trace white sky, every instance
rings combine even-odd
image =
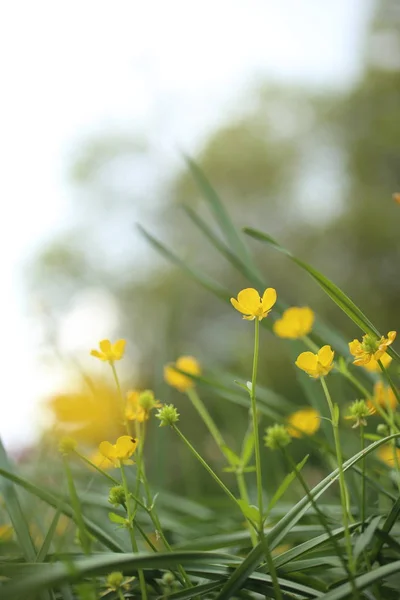
[[[316,86],[347,86],[359,75],[364,30],[372,4],[365,0],[146,0],[24,0],[14,0],[0,5],[0,163],[1,167],[0,190],[3,206],[0,265],[3,304],[0,319],[3,348],[0,411],[0,434],[8,447],[14,448],[35,438],[37,418],[37,401],[54,388],[60,379],[39,362],[36,331],[26,316],[27,299],[24,294],[23,265],[32,252],[70,219],[69,200],[72,191],[66,180],[66,171],[72,147],[95,131],[115,127],[131,130],[138,125],[155,135],[158,130],[162,131],[166,152],[177,145],[190,149],[231,109],[237,110],[237,101],[243,88],[257,82],[260,76]],[[100,315],[82,332],[80,318],[75,319],[77,347],[112,334],[113,320],[102,322]],[[68,326],[70,338],[75,332]]]

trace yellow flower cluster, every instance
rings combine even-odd
[[[392,344],[396,337],[396,331],[390,331],[385,339],[383,335],[379,340],[369,334],[364,335],[361,342],[357,339],[355,339],[349,343],[349,348],[350,352],[356,359],[352,362],[356,365],[366,366],[372,360],[378,361],[386,353],[388,346]]]

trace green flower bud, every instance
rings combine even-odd
[[[75,450],[77,446],[77,443],[73,438],[65,436],[67,437],[64,437],[60,440],[58,448],[60,453],[66,456],[70,454]]]
[[[118,589],[122,586],[124,578],[123,574],[120,572],[113,572],[108,575],[106,583],[108,588],[114,591],[118,591]]]
[[[385,437],[389,435],[389,429],[387,425],[382,423],[377,426],[377,434],[383,436],[381,437]]]
[[[160,419],[160,427],[164,426],[171,425],[179,420],[179,414],[176,409],[174,405],[170,404],[171,405],[165,405],[160,409],[156,415],[156,418]]]
[[[154,392],[151,390],[145,390],[140,393],[138,401],[140,406],[148,413],[153,409],[162,407],[159,401],[155,399]]]
[[[118,485],[111,488],[109,492],[109,496],[108,501],[112,504],[118,506],[116,505],[121,505],[125,503],[126,498],[125,496],[125,492],[122,486]]]
[[[273,450],[285,447],[291,442],[291,438],[285,426],[277,424],[273,426],[267,428],[265,432],[264,441],[266,446]]]
[[[372,414],[371,408],[369,408],[364,400],[355,400],[349,408],[349,416],[346,417],[346,419],[350,419],[354,421],[353,429],[361,425],[363,426],[367,425],[366,418]]]
[[[165,572],[163,575],[162,579],[162,583],[166,586],[170,587],[171,586],[175,583],[175,577],[173,573],[169,572]]]

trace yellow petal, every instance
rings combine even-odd
[[[176,362],[176,367],[193,375],[200,375],[201,371],[200,366],[198,362],[194,357],[190,356],[180,356]]]
[[[373,357],[368,363],[364,365],[364,368],[371,372],[380,372],[381,370],[379,365],[377,361]],[[391,356],[389,354],[385,353],[381,356],[380,360],[385,368],[387,368],[390,364],[392,360]]]
[[[99,448],[99,452],[105,457],[111,460],[115,458],[116,458],[116,453],[115,448],[111,443],[107,441],[104,441],[100,443]]]
[[[297,337],[297,333],[294,330],[293,325],[290,319],[283,317],[275,322],[273,326],[273,330],[276,335],[283,338],[293,339]]]
[[[241,306],[235,298],[231,298],[230,301],[234,308],[243,314],[248,314],[248,309]]]
[[[239,304],[243,309],[247,309],[247,314],[254,314],[261,306],[261,300],[258,291],[252,288],[247,288],[240,291],[237,298]]]
[[[107,354],[111,352],[111,344],[110,340],[106,339],[107,340],[102,340],[99,342],[99,346],[102,352],[106,354]]]
[[[314,322],[315,316],[313,311],[308,307],[303,307],[299,309],[299,317],[301,325],[301,335],[303,336],[309,334],[312,329]]]
[[[297,359],[295,363],[299,368],[308,372],[311,371],[316,371],[318,360],[317,355],[309,351],[307,351],[300,354]]]
[[[277,298],[277,294],[275,289],[273,288],[268,288],[264,291],[262,299],[262,310],[265,311],[269,311],[276,302]]]
[[[389,344],[394,343],[392,342],[396,339],[397,333],[396,331],[390,331],[389,333],[388,331],[388,336]]]
[[[125,348],[126,344],[126,340],[122,339],[120,339],[115,342],[112,346],[112,352],[114,356],[117,360],[121,359],[124,353]]]
[[[123,459],[124,458],[129,458],[133,454],[136,449],[137,445],[137,439],[130,437],[132,436],[124,435],[125,436],[120,436],[117,440],[115,445],[117,458]]]
[[[318,359],[321,364],[325,367],[330,366],[333,360],[334,356],[334,352],[330,346],[329,345],[325,345],[319,350],[318,355]]]
[[[295,412],[288,417],[288,428],[289,434],[293,437],[301,437],[301,434],[312,435],[319,429],[321,420],[319,412],[312,408],[306,408]]]
[[[104,354],[99,352],[100,351],[93,349],[95,350],[91,350],[90,355],[104,361],[104,360],[108,360],[107,359]]]
[[[353,356],[358,356],[356,355],[364,351],[362,349],[361,343],[359,340],[355,339],[353,341],[348,344],[350,352]]]

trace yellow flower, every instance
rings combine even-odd
[[[388,346],[392,344],[396,337],[396,331],[389,331],[387,339],[383,336],[379,339],[376,338],[368,334],[364,335],[361,342],[356,339],[349,343],[349,349],[351,354],[355,357],[354,364],[364,366],[368,364],[373,359],[377,361],[386,353]]]
[[[113,468],[115,466],[114,462],[113,462],[107,458],[98,450],[95,450],[88,458],[93,464],[94,465],[101,468],[101,469],[106,470]]]
[[[378,449],[377,453],[380,460],[388,465],[388,466],[393,467],[395,466],[396,462],[395,458],[397,457],[397,461],[400,465],[400,448],[395,448],[390,444],[385,444]]]
[[[276,290],[273,288],[269,288],[264,291],[262,298],[260,296],[257,290],[250,287],[239,292],[237,299],[231,298],[230,300],[235,309],[242,313],[245,320],[253,320],[256,318],[260,320],[267,316],[275,303],[277,298]]]
[[[321,418],[319,412],[313,408],[306,408],[297,411],[288,416],[287,424],[288,422],[287,428],[290,436],[298,438],[302,437],[304,435],[313,435],[320,428]]]
[[[131,390],[127,392],[127,397],[125,411],[125,415],[126,419],[131,420],[136,420],[140,423],[147,419],[148,419],[148,415],[144,409],[140,406],[139,402],[139,398],[140,392],[136,390]]]
[[[394,201],[398,203],[400,206],[400,193],[396,192],[398,193],[394,193],[393,196]]]
[[[397,400],[395,395],[393,391],[390,387],[387,387],[380,381],[374,385],[373,401],[368,400],[367,405],[373,415],[376,412],[375,405],[377,405],[387,410],[389,407],[391,410],[395,410],[397,406]]]
[[[375,358],[371,358],[371,359],[367,364],[363,365],[365,369],[366,369],[371,372],[381,372],[381,369],[376,359]],[[386,352],[381,356],[380,360],[385,368],[386,370],[390,364],[392,360],[391,356]]]
[[[292,307],[286,310],[285,310],[281,318],[276,321],[273,326],[273,330],[276,335],[282,338],[297,339],[306,335],[311,332],[314,320],[314,313],[309,307]]]
[[[333,367],[334,352],[329,345],[325,345],[315,354],[309,351],[301,353],[298,357],[295,363],[297,367],[298,367],[304,371],[310,376],[314,378],[318,378],[321,376],[325,376],[330,372]]]
[[[99,450],[101,454],[112,462],[116,463],[121,462],[127,464],[133,464],[133,461],[129,459],[135,451],[138,443],[137,439],[131,437],[127,435],[119,437],[114,445],[107,441],[103,441],[99,446]]]
[[[110,340],[103,340],[99,342],[100,351],[96,350],[91,350],[91,356],[98,358],[103,361],[107,361],[112,362],[122,359],[125,349],[126,341],[123,339],[121,339],[112,344],[111,344]]]
[[[164,379],[168,384],[182,392],[183,392],[195,386],[195,381],[189,377],[188,377],[180,373],[175,369],[177,368],[190,374],[197,376],[201,374],[201,367],[195,358],[191,356],[181,356],[176,362],[175,364],[169,364],[164,367]]]

